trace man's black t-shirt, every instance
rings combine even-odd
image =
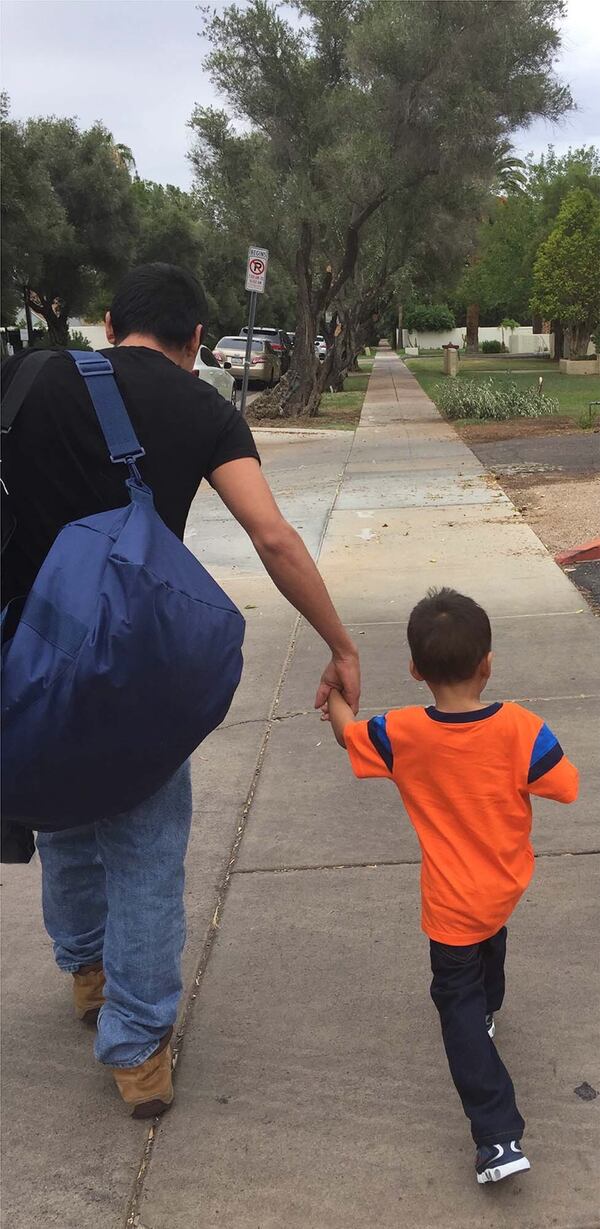
[[[86,386],[67,354],[48,363],[39,374],[4,442],[2,475],[18,525],[2,559],[3,603],[28,592],[42,563],[59,530],[68,522],[128,504],[127,466],[112,463]],[[136,433],[146,454],[138,463],[142,477],[153,490],[158,513],[172,531],[182,539],[190,506],[201,481],[226,462],[259,455],[246,422],[213,388],[177,366],[162,353],[145,347],[122,346],[103,351],[113,364],[117,382]],[[27,352],[10,359],[2,367],[3,387],[7,389],[20,363],[27,360]]]

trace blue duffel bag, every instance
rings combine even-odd
[[[4,817],[36,829],[58,830],[115,816],[153,795],[226,715],[241,676],[245,622],[240,612],[181,541],[167,528],[155,510],[152,493],[141,479],[135,463],[144,453],[127,414],[108,359],[96,353],[70,351],[70,355],[86,382],[112,461],[127,464],[130,505],[70,523],[58,535],[37,576],[13,632],[9,631],[10,609],[3,630],[9,632],[2,649],[2,800]]]

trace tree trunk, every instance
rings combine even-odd
[[[479,352],[479,347],[478,334],[480,310],[478,303],[474,303],[467,306],[466,321],[466,350],[467,354],[475,354]]]
[[[554,361],[558,362],[564,356],[564,331],[562,323],[560,320],[555,320],[551,322],[551,331],[554,336]]]
[[[28,346],[33,346],[35,338],[34,333],[28,287],[24,285],[23,290],[23,296],[25,313],[27,334],[28,342]]]
[[[319,385],[321,393],[331,388],[335,392],[343,391],[345,380],[351,370],[358,370],[357,357],[360,346],[357,340],[355,321],[355,313],[352,309],[340,310],[337,327],[334,331],[333,343],[321,368],[319,375]]]
[[[537,314],[532,314],[532,328],[533,334],[543,334],[543,319],[541,315]]]
[[[58,316],[53,310],[46,319],[49,341],[52,346],[67,348],[69,347],[69,337],[68,316],[62,310]]]
[[[317,332],[317,317],[312,308],[310,277],[308,267],[307,251],[300,245],[296,258],[297,287],[296,300],[296,321],[295,342],[289,371],[276,386],[256,399],[252,405],[252,415],[257,418],[317,416],[320,397],[318,362],[315,353],[315,340]]]
[[[68,305],[57,297],[48,299],[31,287],[26,287],[26,294],[29,306],[36,314],[42,317],[46,325],[50,345],[55,347],[68,348],[69,344],[69,316]]]
[[[592,328],[589,324],[585,323],[569,328],[568,334],[569,357],[578,357],[582,358],[587,355],[588,347],[590,340]]]

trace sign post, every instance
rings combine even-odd
[[[248,251],[245,288],[250,292],[248,326],[240,410],[243,418],[245,415],[252,347],[252,340],[255,321],[258,294],[264,293],[265,289],[269,253],[267,249],[251,246]]]

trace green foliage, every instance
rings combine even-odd
[[[64,344],[64,348],[71,348],[84,351],[93,351],[93,348],[85,336],[79,330],[74,330],[69,332]],[[44,350],[56,347],[57,344],[55,340],[51,339],[46,329],[37,328],[33,331],[35,339],[33,343],[33,348],[37,350]]]
[[[172,185],[164,185],[145,180],[136,180],[132,186],[132,198],[135,205],[137,228],[134,263],[139,264],[162,260],[194,270],[198,267],[205,240],[204,232],[193,197],[188,193]]]
[[[311,340],[327,308],[348,311],[360,298],[360,252],[380,210],[393,207],[400,231],[379,264],[389,300],[400,276],[416,288],[415,266],[436,264],[426,243],[443,243],[456,219],[455,248],[459,260],[468,237],[465,221],[485,193],[508,130],[539,114],[558,118],[570,105],[569,92],[554,79],[552,64],[560,40],[556,26],[564,8],[561,0],[523,0],[517,21],[507,21],[505,5],[467,0],[416,5],[408,0],[294,0],[302,22],[286,21],[285,7],[261,0],[206,11],[204,32],[212,49],[205,65],[235,116],[251,129],[237,134],[223,111],[199,109],[191,119],[197,141],[192,156],[199,194],[222,232],[265,243],[295,280],[298,339],[289,386],[292,412],[314,405],[315,366]],[[412,216],[413,201],[421,196],[426,209],[421,218]]]
[[[4,192],[3,258],[7,290],[15,296],[27,287],[32,308],[43,315],[51,335],[59,342],[66,338],[68,316],[83,312],[99,278],[113,278],[130,264],[135,227],[130,173],[123,147],[116,146],[110,133],[99,123],[82,132],[74,119],[33,119],[23,123],[9,120],[5,114],[2,121]]]
[[[492,379],[480,381],[450,378],[442,385],[437,385],[433,390],[436,403],[448,419],[453,420],[465,418],[499,421],[515,417],[538,417],[558,413],[559,405],[556,399],[540,393],[534,388],[519,389],[514,382],[500,385]]]
[[[588,188],[578,187],[572,189],[561,205],[555,226],[540,248],[534,267],[534,291],[532,299],[532,309],[549,318],[558,318],[569,327],[571,352],[575,358],[586,353],[590,336],[600,322],[600,201]]]
[[[456,294],[461,306],[473,301],[479,303],[482,311],[498,319],[500,314],[527,319],[530,314],[530,302],[533,292],[533,269],[538,250],[552,229],[563,200],[574,187],[587,187],[595,197],[600,198],[600,152],[593,147],[571,150],[559,158],[550,146],[549,152],[535,163],[531,157],[527,162],[524,182],[517,191],[493,198],[486,220],[479,227],[477,238],[478,258],[467,270]]]
[[[31,158],[25,142],[23,126],[9,120],[8,98],[3,94],[0,119],[1,133],[0,151],[2,188],[1,205],[1,261],[2,325],[14,324],[17,311],[23,306],[23,288],[29,276],[37,277],[42,267],[44,249],[56,240],[62,223],[62,214],[44,165],[38,165]]]
[[[507,348],[500,340],[485,340],[480,343],[480,347],[481,352],[491,354],[507,353]]]
[[[432,305],[424,304],[417,304],[406,309],[405,326],[408,330],[420,332],[440,332],[453,330],[455,326],[455,318],[449,307],[445,304]]]

